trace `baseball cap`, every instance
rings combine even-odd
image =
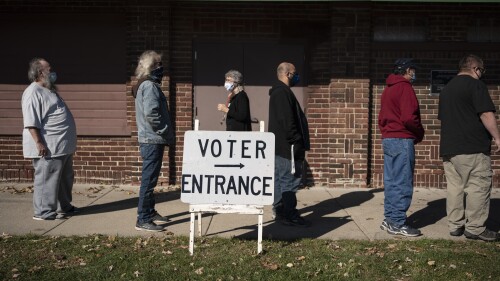
[[[400,58],[395,61],[394,66],[395,70],[405,70],[409,68],[411,68],[416,69],[417,67],[412,58]]]

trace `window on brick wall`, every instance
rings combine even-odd
[[[373,40],[376,42],[422,42],[426,40],[427,30],[427,21],[425,18],[397,17],[383,17],[375,19],[373,34]]]
[[[478,18],[473,20],[468,29],[467,38],[468,42],[500,42],[500,20],[496,18]]]

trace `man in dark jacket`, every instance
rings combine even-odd
[[[384,219],[380,227],[391,234],[397,234],[405,236],[417,236],[422,235],[420,231],[408,225],[406,221],[406,213],[411,203],[413,191],[413,180],[415,160],[415,144],[421,142],[424,136],[424,130],[421,123],[419,105],[416,95],[411,84],[415,81],[415,65],[411,59],[404,58],[396,61],[394,67],[394,71],[386,80],[387,86],[382,94],[381,101],[381,107],[378,118],[378,123],[382,136],[382,142],[384,154]]]
[[[275,185],[273,209],[273,214],[276,219],[281,221],[283,224],[293,226],[308,226],[310,223],[303,219],[296,208],[297,204],[296,192],[300,186],[303,166],[303,162],[305,158],[305,151],[310,149],[310,144],[307,120],[294,94],[290,88],[299,81],[299,77],[294,65],[290,63],[284,62],[278,66],[277,71],[278,83],[269,90],[270,99],[269,102],[269,131],[275,134]]]

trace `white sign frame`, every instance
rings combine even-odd
[[[264,208],[263,204],[255,205],[257,204],[225,204],[214,202],[210,202],[205,204],[195,203],[189,205],[190,219],[190,242],[189,249],[190,255],[194,255],[194,238],[196,214],[198,215],[198,236],[202,236],[202,213],[224,213],[247,214],[254,214],[258,215],[258,243],[257,252],[258,254],[262,253],[262,243],[263,221]],[[271,163],[269,168],[272,172],[271,179],[271,187],[270,192],[272,193],[271,200],[261,200],[258,202],[272,204],[274,197],[274,136],[272,133],[272,142],[267,153]],[[181,193],[181,201],[193,201],[198,202],[197,198],[191,197],[183,199],[183,193]],[[260,121],[260,132],[264,132],[264,122]],[[199,120],[195,120],[195,131],[198,131],[199,125]],[[184,165],[185,163],[183,159],[183,175],[184,173]],[[184,151],[186,151],[187,146],[184,144]]]

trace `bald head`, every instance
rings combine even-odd
[[[296,70],[294,65],[290,63],[286,62],[281,62],[283,63],[280,63],[277,69],[277,73],[278,79],[284,83],[289,86],[291,77],[295,74]]]

